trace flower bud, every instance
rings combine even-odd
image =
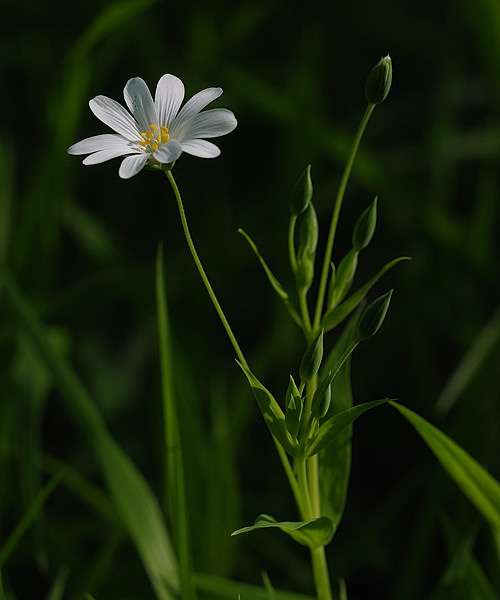
[[[358,252],[354,247],[344,256],[339,265],[336,274],[335,281],[329,307],[335,306],[341,302],[351,287],[358,264]]]
[[[311,380],[315,377],[319,370],[323,356],[323,337],[324,331],[323,328],[311,343],[304,354],[299,369],[299,373],[301,380],[307,382]]]
[[[285,417],[286,428],[292,437],[296,437],[300,427],[300,419],[302,411],[302,401],[300,393],[292,376],[290,376],[290,382],[286,392],[285,399],[286,412]]]
[[[314,276],[314,267],[318,237],[318,223],[316,213],[313,204],[310,202],[307,208],[301,217],[299,229],[299,242],[297,254],[297,264],[295,272],[295,277],[298,291],[301,292],[308,290],[312,283]]]
[[[393,290],[391,290],[375,300],[365,309],[360,318],[358,323],[357,330],[358,336],[360,340],[369,338],[376,334],[384,320],[389,306]]]
[[[365,89],[365,96],[368,103],[377,105],[383,102],[387,96],[391,87],[392,81],[392,62],[390,56],[388,55],[381,59],[371,70],[366,80]]]
[[[327,413],[330,406],[332,394],[331,393],[331,384],[327,388],[325,393],[323,397],[320,401],[317,407],[317,412],[313,416],[317,418],[318,420],[324,418]]]
[[[353,247],[358,251],[359,251],[367,247],[371,240],[375,230],[377,214],[377,198],[376,196],[371,204],[361,215],[358,219],[354,227],[352,239]]]
[[[313,190],[312,180],[310,174],[311,166],[308,165],[296,182],[292,190],[289,200],[289,206],[293,216],[297,216],[306,210],[312,198]]]

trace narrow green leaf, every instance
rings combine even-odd
[[[285,416],[279,405],[273,396],[259,381],[250,370],[238,362],[247,377],[264,419],[271,433],[286,451],[293,456],[297,456],[298,446],[297,441],[293,439],[287,430]]]
[[[322,322],[325,332],[334,328],[348,316],[360,303],[369,291],[375,284],[387,271],[400,262],[404,260],[410,260],[410,257],[400,257],[388,263],[378,271],[376,275],[360,288],[340,304],[327,312],[323,318]]]
[[[266,274],[271,285],[282,300],[294,321],[300,326],[302,326],[302,321],[298,312],[292,302],[289,295],[271,271],[258,249],[256,245],[247,233],[243,229],[238,229],[238,232],[243,235],[259,260]]]
[[[159,341],[164,427],[164,445],[166,474],[165,478],[167,499],[169,499],[171,522],[179,564],[179,574],[181,597],[186,600],[195,600],[196,596],[192,573],[192,564],[186,494],[185,490],[184,469],[176,400],[173,383],[173,371],[169,321],[164,276],[162,244],[158,248],[156,262],[156,289],[158,341]]]
[[[327,545],[331,540],[333,533],[333,526],[331,520],[327,517],[321,517],[307,521],[299,522],[289,522],[291,521],[278,522],[274,517],[264,514],[260,514],[257,518],[253,526],[244,527],[230,534],[233,536],[261,529],[273,528],[277,528],[291,536],[296,541],[312,549]]]
[[[109,489],[126,527],[135,544],[159,600],[174,600],[178,587],[178,578],[176,562],[158,502],[147,482],[140,472],[111,436],[97,408],[75,372],[52,345],[43,325],[27,300],[12,279],[4,266],[0,264],[0,280],[13,309],[32,339],[36,348],[52,373],[55,381],[61,392],[61,402],[86,441],[92,449],[100,466]]]
[[[351,464],[351,441],[352,425],[348,425],[325,449],[319,453],[319,462],[320,502],[321,514],[330,518],[336,530],[342,518],[346,500]],[[337,414],[352,407],[352,396],[350,374],[350,356],[342,366],[332,384],[332,403],[329,414]],[[337,362],[351,342],[356,330],[356,316],[350,321],[327,358],[325,362],[325,368],[331,369]]]
[[[60,482],[62,477],[62,469],[55,474],[51,478],[38,492],[30,504],[19,522],[14,528],[8,537],[2,543],[0,550],[0,569],[2,568],[25,534],[43,507],[43,506]]]
[[[409,409],[392,400],[391,405],[399,411],[417,431],[427,444],[443,467],[463,492],[489,522],[494,529],[500,530],[500,483],[494,478],[474,459],[454,441],[437,428]]]
[[[458,365],[442,391],[436,403],[435,408],[437,413],[443,415],[448,413],[460,396],[483,365],[497,344],[500,337],[500,307],[498,307],[492,316],[484,326]]]
[[[368,410],[383,403],[389,402],[389,399],[383,399],[358,405],[339,413],[329,419],[320,426],[319,432],[316,438],[311,440],[311,442],[306,449],[306,456],[312,456],[325,448],[341,433],[362,414]]]

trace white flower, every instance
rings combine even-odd
[[[97,164],[121,156],[125,156],[119,168],[120,177],[127,179],[137,174],[146,164],[153,165],[170,164],[177,160],[182,152],[204,158],[213,158],[220,154],[219,147],[205,139],[221,136],[229,133],[238,125],[234,114],[226,109],[212,109],[201,112],[203,108],[222,94],[222,88],[208,88],[197,93],[180,109],[184,96],[184,85],[180,79],[170,74],[165,74],[158,80],[154,101],[145,82],[137,77],[129,80],[124,89],[124,98],[130,113],[122,105],[110,98],[101,95],[90,100],[89,105],[95,116],[117,133],[103,134],[84,139],[68,148],[68,154],[78,155],[89,154],[82,162],[87,165]]]

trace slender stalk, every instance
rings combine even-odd
[[[219,303],[200,260],[193,242],[188,225],[186,216],[179,190],[171,171],[167,171],[166,174],[175,196],[177,202],[185,237],[196,266],[216,311],[224,327],[234,349],[241,364],[248,368],[248,364]],[[301,511],[302,499],[302,495],[299,489],[296,479],[285,451],[273,436],[274,441],[293,494],[299,508]]]
[[[368,104],[353,141],[349,157],[344,170],[339,186],[334,206],[327,243],[325,251],[324,259],[318,291],[317,301],[313,324],[313,331],[317,331],[320,326],[325,295],[333,248],[340,212],[347,184],[357,152],[365,129],[371,115],[375,107],[375,104]]]
[[[318,599],[319,600],[332,600],[332,595],[331,588],[326,560],[325,549],[324,545],[310,550],[314,578]]]
[[[297,219],[296,215],[292,215],[290,220],[288,234],[288,248],[290,264],[293,272],[295,272],[297,267],[296,255],[295,250],[294,241],[295,227]]]
[[[182,225],[186,239],[189,248],[196,266],[207,291],[218,315],[225,329],[231,343],[241,364],[248,368],[248,364],[233,333],[228,321],[208,279],[193,242],[188,225],[184,208],[179,189],[171,172],[167,170],[166,174],[175,196],[178,206]]]

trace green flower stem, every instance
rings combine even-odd
[[[320,282],[318,292],[316,308],[314,316],[313,327],[314,331],[318,330],[320,326],[327,283],[336,231],[338,223],[341,208],[347,184],[352,168],[363,134],[371,115],[375,107],[375,104],[368,104],[355,136],[349,157],[345,167],[336,197],[324,258]]]
[[[326,564],[325,546],[321,546],[310,550],[314,579],[315,582],[318,600],[332,600],[332,595],[330,582],[327,563]]]
[[[298,507],[301,514],[303,514],[305,509],[303,497],[298,483],[293,471],[292,467],[288,458],[286,452],[281,445],[274,436],[272,436],[279,456],[281,461],[296,503]]]
[[[294,239],[295,227],[297,219],[297,215],[292,215],[290,219],[288,234],[288,247],[290,264],[292,269],[292,272],[295,273],[297,266],[296,255],[295,250]]]
[[[317,474],[317,455],[306,460],[295,460],[295,467],[299,489],[302,495],[302,500],[301,517],[306,521],[319,517],[319,506],[315,507],[315,501],[311,492],[311,475],[315,468]],[[314,579],[318,600],[332,600],[332,596],[329,575],[324,546],[314,548],[310,548],[311,559]],[[318,490],[318,478],[313,476],[314,484]],[[317,500],[319,505],[319,495],[317,495]]]
[[[298,507],[301,509],[301,516],[304,521],[307,521],[315,518],[312,507],[310,496],[307,469],[307,464],[305,459],[295,459],[295,469],[297,476],[297,480],[301,498],[301,506]]]
[[[185,236],[191,253],[197,268],[217,313],[224,327],[234,349],[241,364],[248,368],[248,364],[233,333],[231,328],[209,281],[196,250],[190,232],[180,192],[171,171],[165,171],[175,196],[177,203]],[[285,451],[277,441],[273,437],[278,453],[295,499],[300,510],[302,510],[302,495],[299,489],[298,484]]]
[[[178,206],[182,225],[186,239],[189,248],[196,266],[216,311],[225,329],[231,343],[241,364],[248,368],[248,364],[234,335],[227,319],[209,281],[201,262],[193,242],[188,225],[184,208],[179,189],[170,170],[166,174],[175,196]]]
[[[300,313],[302,320],[302,327],[305,337],[308,342],[312,339],[311,322],[306,298],[307,292],[305,292],[298,295]],[[297,262],[294,242],[295,228],[297,220],[297,215],[292,215],[290,219],[288,234],[288,248],[290,264],[293,272],[295,274],[297,267]]]

